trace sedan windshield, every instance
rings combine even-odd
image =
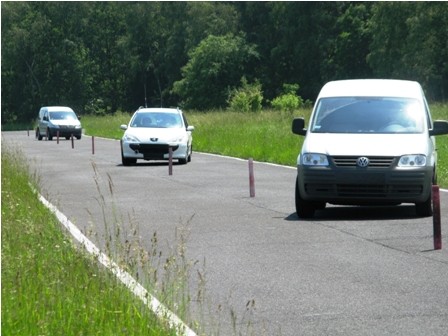
[[[156,113],[136,113],[131,123],[131,127],[156,128],[182,128],[182,123],[181,116],[176,113]]]
[[[338,97],[334,98],[323,98],[319,100],[313,119],[310,130],[313,132],[320,133],[419,133],[423,132],[424,115],[422,106],[418,100],[408,98],[346,97]]]

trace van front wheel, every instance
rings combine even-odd
[[[40,141],[43,139],[42,134],[41,136],[40,131],[38,127],[36,130],[36,138]]]
[[[430,194],[430,195],[426,201],[425,202],[417,203],[415,204],[417,217],[418,216],[421,217],[427,217],[432,216],[433,213],[432,208],[432,194]]]
[[[298,178],[296,179],[295,196],[295,205],[297,214],[299,218],[312,218],[314,215],[316,209],[314,203],[314,202],[307,201],[302,198],[300,194],[298,183]]]

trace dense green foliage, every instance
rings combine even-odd
[[[118,110],[131,111],[140,106],[180,106],[197,109],[224,108],[230,102],[229,95],[240,88],[243,76],[250,83],[260,83],[264,106],[283,93],[283,83],[296,83],[300,85],[298,95],[305,100],[314,100],[321,86],[327,81],[337,79],[376,77],[409,79],[421,82],[431,102],[447,100],[448,80],[448,6],[443,2],[1,2],[1,35],[2,123],[33,120],[40,105],[70,105],[79,114],[93,113],[108,114]]]

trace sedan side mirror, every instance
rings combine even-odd
[[[123,124],[121,126],[120,124],[120,129],[123,130],[127,130],[127,125]]]
[[[430,131],[429,129],[429,135],[432,136],[448,134],[448,121],[441,120],[437,120],[433,122],[433,127]]]
[[[194,126],[188,126],[186,130],[189,131],[194,131],[195,127],[194,129]]]
[[[305,122],[304,118],[300,117],[301,118],[295,118],[292,123],[292,132],[295,134],[306,136],[307,130],[305,127]]]

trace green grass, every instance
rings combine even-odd
[[[110,138],[118,140],[122,138],[124,131],[120,129],[120,125],[129,123],[132,113],[120,113],[120,112],[105,117],[99,116],[90,115],[86,115],[81,118],[81,122],[86,134],[92,135],[100,137]]]
[[[89,256],[77,249],[62,231],[60,225],[52,214],[39,201],[30,184],[37,185],[35,179],[31,177],[23,157],[17,149],[6,148],[2,142],[1,168],[2,178],[2,233],[1,237],[2,249],[2,265],[1,270],[2,296],[1,331],[5,335],[175,335],[152,315],[149,310],[109,273],[102,268]]]

